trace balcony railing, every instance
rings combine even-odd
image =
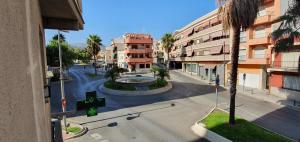
[[[252,59],[262,59],[266,58],[266,54],[253,54]]]
[[[271,65],[272,68],[278,68],[287,69],[296,70],[300,69],[299,66],[300,68],[300,62],[298,61],[273,61]]]
[[[152,53],[153,51],[153,49],[149,48],[145,48],[143,49],[126,49],[124,50],[125,54],[130,53]]]
[[[153,58],[133,58],[127,57],[125,60],[126,62],[131,63],[142,63],[149,62],[153,62]]]

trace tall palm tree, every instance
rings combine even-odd
[[[175,40],[172,34],[171,33],[167,33],[162,37],[161,41],[162,39],[162,46],[165,50],[167,53],[167,60],[166,58],[167,69],[169,69],[169,63],[170,65],[169,61],[170,62],[169,58],[169,54],[171,50],[172,46],[173,47]]]
[[[231,69],[230,96],[230,109],[229,124],[234,126],[235,122],[235,103],[236,89],[237,81],[238,63],[239,53],[240,39],[240,35],[241,29],[246,30],[251,27],[254,23],[258,13],[260,4],[261,4],[261,0],[217,0],[219,5],[219,11],[223,19],[223,25],[225,30],[230,30],[231,28],[233,32],[232,37],[231,61]]]
[[[277,52],[284,51],[290,49],[292,46],[293,48],[295,38],[299,38],[300,34],[299,30],[300,30],[299,20],[300,18],[300,1],[298,0],[293,0],[292,4],[290,5],[285,14],[277,19],[276,21],[281,22],[279,27],[272,33],[272,37],[275,42],[274,48],[273,49]]]
[[[87,51],[90,55],[94,57],[94,63],[95,71],[95,75],[97,75],[96,62],[97,58],[96,57],[98,53],[101,49],[100,46],[101,48],[102,44],[101,42],[102,42],[101,38],[97,35],[89,35],[89,36],[87,40]]]

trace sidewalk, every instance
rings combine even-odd
[[[237,86],[237,90],[238,94],[239,94],[251,97],[256,99],[261,100],[272,103],[282,106],[288,107],[292,109],[300,111],[300,106],[299,102],[297,103],[292,102],[294,101],[287,100],[276,96],[270,95],[268,90],[262,90],[251,88],[249,88],[245,87],[244,90],[242,86]],[[173,71],[181,74],[191,78],[195,79],[199,81],[204,82],[210,85],[213,85],[197,76],[182,72],[181,70],[171,70]],[[229,90],[230,87],[228,86],[221,86],[227,90]]]

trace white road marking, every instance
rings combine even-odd
[[[94,133],[90,135],[92,137],[97,140],[99,140],[103,138],[100,134],[96,133]]]

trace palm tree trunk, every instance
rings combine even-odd
[[[239,54],[240,36],[240,27],[233,27],[233,37],[232,42],[231,59],[231,71],[230,94],[230,110],[229,123],[230,125],[234,125],[235,123],[235,103],[236,91],[237,79]]]
[[[94,61],[95,69],[94,67],[95,71],[95,75],[97,75],[97,69],[96,60],[96,56],[94,54]]]
[[[167,65],[166,64],[168,71],[169,69],[170,61],[169,52],[167,52],[167,59],[166,63]]]

